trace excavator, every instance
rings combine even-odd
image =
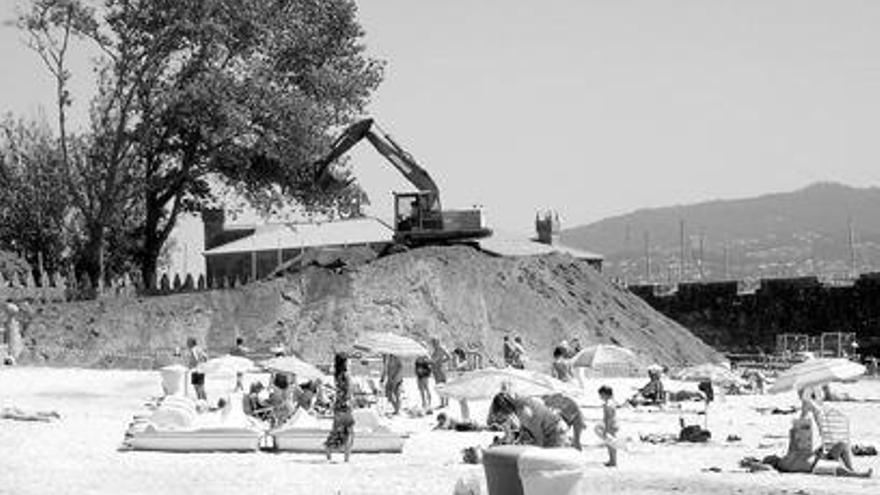
[[[443,210],[441,206],[439,188],[424,168],[418,165],[414,158],[374,123],[373,119],[363,119],[348,127],[334,142],[328,154],[315,163],[315,182],[324,192],[347,187],[351,182],[340,181],[332,172],[331,165],[345,153],[365,138],[417,189],[413,192],[394,193],[394,243],[408,247],[416,247],[428,245],[466,244],[491,235],[492,231],[484,225],[484,219],[481,209],[455,210]]]

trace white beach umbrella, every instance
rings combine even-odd
[[[836,381],[843,381],[855,379],[864,374],[866,370],[865,366],[842,358],[824,358],[807,361],[793,366],[788,370],[778,376],[770,388],[769,393],[778,393],[810,386],[814,386]]]
[[[542,373],[511,368],[487,368],[467,372],[458,377],[446,383],[437,385],[438,394],[456,399],[480,400],[492,398],[504,388],[519,395],[528,396],[537,396],[557,393],[576,394],[577,390],[570,385]]]
[[[577,353],[572,359],[572,365],[575,366],[597,368],[604,366],[613,366],[630,365],[634,367],[638,366],[640,362],[635,353],[628,349],[619,346],[607,344],[597,344],[585,348]]]
[[[223,355],[209,360],[199,365],[197,370],[207,375],[216,374],[235,374],[241,372],[246,372],[255,371],[257,368],[253,361],[245,357],[229,355]]]
[[[673,375],[674,378],[685,381],[707,381],[724,386],[731,385],[745,386],[747,382],[735,373],[723,366],[711,363],[705,363],[682,369]]]
[[[380,354],[390,354],[403,357],[423,356],[428,355],[428,351],[423,345],[411,338],[388,332],[367,332],[359,337],[354,345],[355,348],[369,352]]]
[[[273,358],[259,362],[260,366],[267,370],[277,372],[295,374],[299,380],[309,380],[320,379],[328,383],[331,378],[315,366],[293,355]]]

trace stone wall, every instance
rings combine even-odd
[[[778,334],[795,333],[817,336],[825,332],[855,332],[860,346],[858,351],[867,355],[880,355],[880,273],[862,274],[850,284],[840,285],[824,284],[814,277],[802,277],[790,279],[762,279],[756,291],[744,291],[741,284],[734,282],[690,283],[671,287],[655,285],[630,286],[630,290],[650,304],[655,309],[685,326],[713,347],[730,352],[773,352]]]

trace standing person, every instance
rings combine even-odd
[[[205,374],[197,370],[200,364],[206,362],[208,358],[204,350],[198,345],[198,341],[193,337],[189,337],[186,342],[187,350],[186,357],[187,365],[191,374],[191,380],[197,399],[207,401],[205,386]]]
[[[415,361],[414,370],[417,380],[417,384],[420,396],[422,409],[426,412],[430,412],[431,402],[431,395],[429,387],[429,380],[432,375],[432,364],[430,360],[427,356],[419,356]]]
[[[446,368],[447,364],[451,359],[450,353],[443,347],[438,338],[435,337],[430,340],[432,349],[431,354],[431,358],[433,366],[432,371],[434,376],[435,384],[445,383],[447,381],[446,372]],[[440,407],[442,408],[448,406],[448,398],[441,395],[440,398]]]
[[[599,388],[598,393],[600,398],[603,402],[603,420],[602,424],[596,426],[595,430],[597,434],[604,442],[608,451],[609,460],[604,466],[613,467],[617,465],[617,434],[619,430],[616,415],[616,406],[613,401],[613,391],[611,387],[604,385]]]
[[[503,350],[502,348],[503,360],[505,366],[513,366],[513,357],[514,351],[512,343],[509,336],[505,335],[503,338]]]
[[[574,370],[571,361],[567,356],[569,354],[564,347],[559,346],[554,349],[553,354],[554,360],[551,366],[551,376],[563,382],[571,382],[574,378]]]
[[[518,369],[523,369],[525,368],[524,364],[526,359],[525,353],[525,349],[519,336],[515,336],[512,346],[513,352],[511,358],[511,366]]]
[[[331,431],[325,443],[327,459],[331,461],[331,451],[336,450],[343,450],[345,462],[349,462],[354,436],[354,426],[355,422],[352,413],[351,381],[348,370],[348,359],[345,353],[340,352],[335,354],[334,363],[334,377],[336,389],[335,398],[333,404],[333,423]]]
[[[388,354],[385,358],[383,369],[383,374],[379,381],[384,381],[385,393],[387,399],[392,405],[395,415],[399,414],[401,406],[401,392],[403,380],[403,367],[400,358],[394,355]]]
[[[582,350],[582,346],[578,338],[575,337],[570,340],[570,353],[569,358],[573,358],[576,355]]]

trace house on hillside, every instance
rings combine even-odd
[[[281,264],[298,256],[306,249],[319,247],[324,248],[365,246],[380,250],[392,241],[393,229],[385,223],[373,217],[361,217],[337,221],[308,223],[271,223],[263,225],[225,225],[225,214],[222,210],[203,211],[204,233],[204,254],[206,266],[206,278],[210,281],[233,280],[254,280],[268,276]]]
[[[480,248],[485,252],[499,256],[525,256],[542,255],[554,253],[566,254],[588,263],[598,271],[602,271],[603,256],[599,254],[574,248],[561,244],[560,239],[561,224],[557,213],[552,211],[537,213],[535,219],[536,237],[531,238],[495,232],[492,237],[479,240]]]

